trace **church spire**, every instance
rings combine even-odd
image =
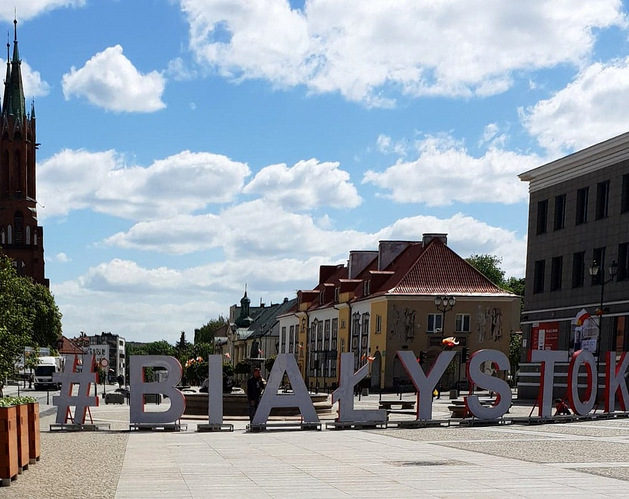
[[[17,34],[17,21],[15,18],[14,23],[14,36],[13,55],[10,68],[7,66],[7,78],[5,82],[5,91],[2,112],[3,118],[13,114],[15,119],[21,121],[25,116],[25,102],[24,95],[21,72],[21,61],[19,57]],[[8,66],[8,49],[7,51],[7,64]]]

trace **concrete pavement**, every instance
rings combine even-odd
[[[578,497],[623,497],[629,495],[629,419],[617,419],[537,426],[461,427],[363,431],[349,430],[244,432],[246,420],[229,420],[237,429],[232,433],[198,433],[193,430],[203,419],[182,420],[189,425],[187,433],[128,432],[128,406],[103,405],[92,410],[96,421],[111,423],[112,432],[76,433],[48,433],[52,416],[42,418],[42,459],[9,487],[0,489],[0,497],[108,497],[126,498],[151,497],[382,497],[535,497],[551,495]],[[446,416],[449,400],[435,401],[435,418]],[[372,395],[356,403],[362,408],[377,406],[377,396]],[[518,415],[529,415],[530,406],[515,406],[512,411]]]

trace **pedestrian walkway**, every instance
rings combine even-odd
[[[189,426],[187,432],[128,432],[129,408],[125,405],[102,405],[91,410],[96,422],[110,423],[112,431],[81,433],[50,433],[47,426],[55,419],[53,414],[42,418],[42,459],[9,487],[0,490],[1,497],[91,497],[144,498],[269,497],[279,498],[310,497],[534,497],[558,495],[573,497],[626,497],[629,493],[629,419],[618,419],[532,426],[519,425],[375,430],[274,431],[245,433],[246,418],[226,420],[235,426],[234,433],[198,433],[193,430],[204,418],[181,420]],[[447,417],[449,400],[441,400],[434,403],[434,417]],[[355,402],[359,408],[378,407],[378,396],[373,395]],[[530,406],[513,406],[515,415],[529,414]]]

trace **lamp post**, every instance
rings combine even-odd
[[[617,273],[618,267],[615,259],[608,268],[609,275],[609,279],[605,278],[604,271],[600,276],[601,293],[600,294],[600,306],[597,314],[598,316],[598,339],[596,348],[597,366],[598,376],[600,376],[600,359],[602,336],[602,320],[604,312],[604,295],[605,285],[613,281]],[[594,259],[589,268],[589,274],[593,277],[598,276],[601,269],[599,264]],[[599,380],[597,378],[597,389]]]
[[[445,325],[446,313],[451,310],[455,306],[456,302],[456,297],[449,295],[441,295],[439,296],[435,296],[434,301],[435,306],[438,311],[442,313],[441,337],[442,341],[445,336]],[[459,390],[458,383],[457,382],[456,392],[458,398]],[[460,375],[460,364],[459,362],[458,371]],[[440,395],[441,390],[439,390]]]

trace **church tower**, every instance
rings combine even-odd
[[[10,59],[10,44],[7,42],[7,63],[0,117],[0,251],[12,259],[19,275],[31,276],[35,282],[48,286],[49,282],[44,273],[43,229],[38,224],[36,194],[36,150],[38,146],[36,139],[36,125],[34,104],[32,104],[30,114],[26,113],[17,36],[17,20],[14,20],[14,37],[12,57]]]

